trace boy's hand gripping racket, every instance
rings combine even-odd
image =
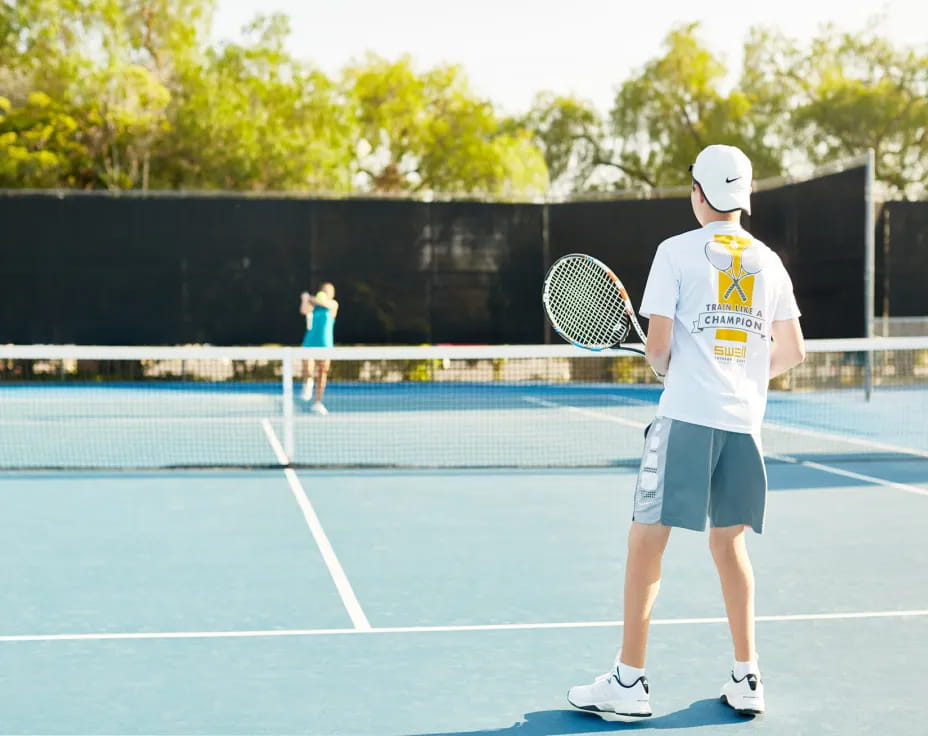
[[[621,281],[605,264],[590,256],[582,254],[570,254],[560,258],[550,267],[544,281],[543,302],[547,316],[554,330],[565,340],[579,347],[596,351],[613,347],[644,355],[644,350],[622,346],[632,327],[643,345],[647,341],[635,314],[633,306]]]

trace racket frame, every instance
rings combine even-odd
[[[627,291],[621,281],[613,271],[601,261],[590,255],[579,253],[571,253],[560,257],[550,266],[544,280],[543,296],[542,300],[547,318],[553,330],[565,341],[580,348],[594,352],[600,352],[604,350],[621,350],[645,356],[645,351],[640,349],[626,346],[621,341],[628,336],[627,330],[617,342],[606,346],[590,346],[576,341],[567,336],[560,328],[552,312],[548,299],[550,281],[558,266],[567,260],[582,259],[590,262],[602,270],[615,287],[621,299],[628,320],[643,345],[646,344],[646,338],[638,320],[633,306]]]

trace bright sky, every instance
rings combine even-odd
[[[924,0],[772,0],[753,2],[749,0],[536,0],[324,0],[219,0],[213,31],[216,39],[237,39],[239,29],[259,13],[283,12],[291,18],[293,33],[289,50],[331,74],[369,50],[391,59],[409,52],[421,69],[447,62],[463,65],[475,91],[493,101],[509,114],[527,110],[535,93],[544,90],[576,95],[593,102],[603,113],[610,108],[616,87],[634,71],[661,53],[661,42],[674,24],[700,21],[702,41],[734,71],[740,70],[742,46],[751,25],[775,26],[791,37],[809,39],[824,23],[833,22],[842,30],[861,31],[878,15],[884,16],[882,31],[900,46],[928,46],[928,2]]]

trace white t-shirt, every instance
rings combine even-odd
[[[661,243],[655,255],[639,311],[645,317],[657,315],[674,319],[670,362],[659,407],[659,415],[696,424],[731,431],[756,434],[760,430],[767,399],[772,321],[789,320],[800,315],[788,274],[777,254],[734,222],[713,222],[702,228],[675,236]]]

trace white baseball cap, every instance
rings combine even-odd
[[[709,145],[700,152],[690,169],[694,181],[699,184],[706,199],[712,208],[720,212],[730,212],[740,209],[751,215],[750,198],[753,174],[751,161],[738,147],[724,145]]]

